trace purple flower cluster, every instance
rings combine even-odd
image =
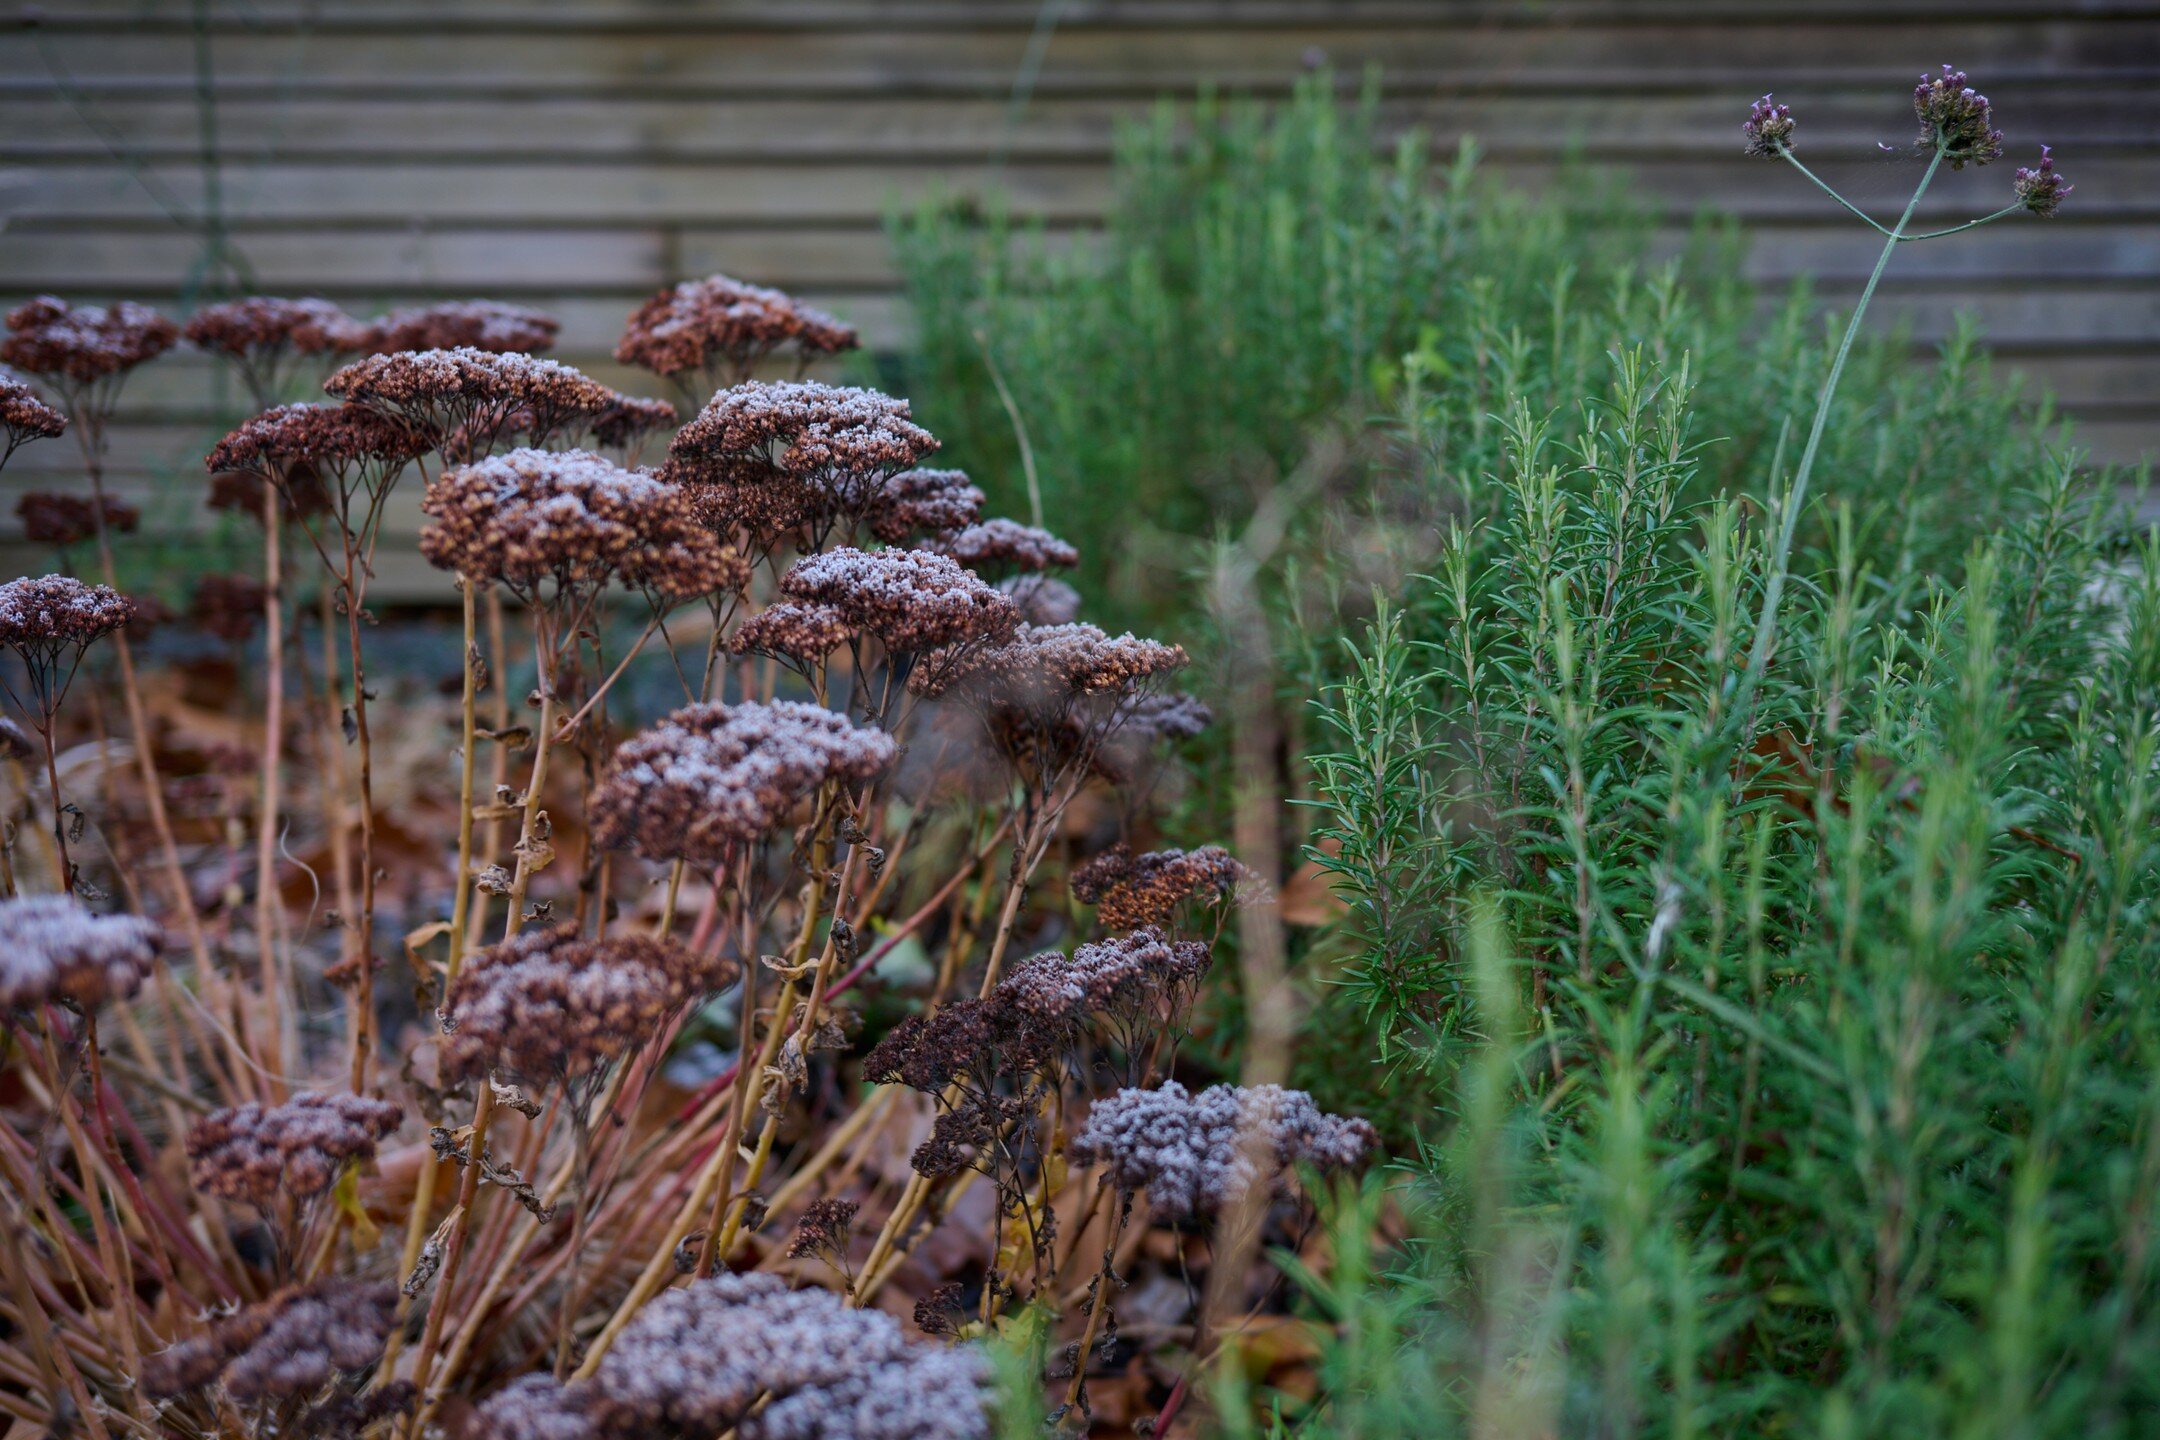
[[[191,1183],[202,1192],[260,1208],[267,1208],[281,1189],[297,1198],[307,1199],[330,1189],[347,1165],[373,1160],[378,1142],[395,1132],[404,1112],[394,1104],[358,1094],[301,1094],[275,1107],[251,1103],[214,1111],[191,1126],[186,1141]]]
[[[163,943],[160,929],[152,922],[137,916],[94,914],[72,898],[47,895],[0,900],[0,1010],[66,1002],[87,1013],[109,1000],[133,996],[154,963]]]
[[[1173,1080],[1155,1089],[1125,1089],[1096,1103],[1072,1141],[1069,1152],[1077,1162],[1105,1164],[1111,1181],[1125,1191],[1145,1189],[1150,1205],[1160,1217],[1214,1214],[1239,1203],[1256,1184],[1274,1182],[1289,1167],[1302,1162],[1323,1170],[1347,1169],[1362,1163],[1377,1141],[1372,1127],[1365,1120],[1327,1115],[1303,1092],[1270,1085],[1249,1088],[1217,1084],[1195,1095]]]
[[[1752,104],[1750,115],[1742,127],[1745,138],[1744,153],[1753,158],[1773,158],[1792,149],[1791,138],[1796,124],[1789,106],[1773,102],[1772,95],[1766,94]]]
[[[2014,194],[2025,209],[2043,218],[2052,218],[2058,211],[2062,202],[2075,188],[2056,170],[2050,147],[2042,145],[2039,163],[2034,167],[2019,167],[2014,176]]]
[[[1969,85],[1966,74],[1945,63],[1939,76],[1922,75],[1913,93],[1914,111],[1922,126],[1918,142],[1923,149],[1939,148],[1952,169],[1962,169],[1966,164],[1983,165],[2003,155],[2003,135],[1992,127],[1990,101]]]

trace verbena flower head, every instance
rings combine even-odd
[[[269,1299],[214,1322],[208,1331],[146,1358],[142,1383],[147,1394],[163,1400],[198,1392],[219,1381],[228,1397],[245,1406],[308,1400],[338,1377],[368,1369],[380,1358],[397,1313],[397,1289],[392,1283],[330,1278],[281,1291]]]
[[[1211,948],[1199,941],[1170,939],[1159,929],[1147,926],[1127,935],[1079,946],[1069,957],[1058,951],[1046,951],[1021,963],[999,983],[996,994],[1014,1009],[1043,1020],[1079,1021],[1095,1013],[1137,1013],[1165,994],[1189,988],[1203,976],[1212,962]]]
[[[1773,158],[1792,149],[1791,138],[1796,124],[1789,106],[1773,102],[1772,95],[1766,94],[1752,104],[1749,117],[1742,127],[1745,138],[1744,153],[1754,158]]]
[[[1218,905],[1255,892],[1261,883],[1258,876],[1222,847],[1211,845],[1192,850],[1167,849],[1135,856],[1121,843],[1091,860],[1072,873],[1073,896],[1098,908],[1098,919],[1107,929],[1124,930],[1168,924],[1185,904]]]
[[[95,914],[70,897],[47,895],[0,899],[0,1010],[66,1002],[87,1014],[108,1001],[135,995],[162,947],[162,933],[154,923],[137,916]]]
[[[978,523],[937,539],[933,547],[972,568],[1008,572],[1037,572],[1052,568],[1069,568],[1079,562],[1080,554],[1074,546],[1047,531],[1001,517]]]
[[[969,647],[1004,640],[1018,624],[1017,609],[1009,599],[946,556],[925,550],[862,550],[840,547],[798,559],[782,577],[781,594],[796,602],[828,606],[856,630],[877,639],[891,653],[918,654],[942,647]]]
[[[741,486],[793,482],[811,507],[810,522],[865,518],[875,509],[891,478],[911,468],[938,447],[938,441],[911,421],[907,402],[867,390],[829,386],[816,382],[765,383],[752,381],[718,393],[670,442],[669,459],[685,481]]]
[[[855,349],[859,342],[855,331],[823,312],[799,302],[779,290],[748,284],[720,274],[664,288],[633,312],[613,353],[616,359],[670,378],[695,371],[711,374],[727,368],[743,379],[760,359],[788,349],[804,359]]]
[[[194,1123],[186,1138],[191,1183],[201,1192],[267,1209],[281,1190],[303,1200],[330,1190],[347,1165],[374,1159],[377,1143],[395,1131],[402,1119],[402,1109],[388,1102],[350,1093],[298,1095],[282,1104],[267,1107],[253,1103],[217,1110]]]
[[[552,348],[560,329],[560,321],[547,313],[527,307],[486,300],[470,300],[395,310],[364,328],[364,344],[351,347],[381,352],[445,350],[464,348],[497,353],[537,353]]]
[[[1145,1189],[1152,1210],[1162,1218],[1214,1214],[1239,1203],[1255,1184],[1271,1184],[1290,1166],[1303,1163],[1328,1171],[1360,1165],[1376,1143],[1376,1134],[1365,1120],[1325,1114],[1306,1093],[1271,1085],[1252,1087],[1214,1085],[1194,1096],[1173,1080],[1155,1089],[1125,1089],[1096,1103],[1071,1142],[1070,1154],[1081,1163],[1104,1163],[1112,1183],[1125,1190]]]
[[[886,769],[898,750],[891,738],[874,728],[855,726],[845,717],[805,702],[777,701],[766,704],[697,704],[677,710],[619,747],[595,790],[592,805],[594,839],[605,848],[626,847],[647,858],[714,868],[785,823],[795,807],[829,780],[864,782]]]
[[[706,954],[669,939],[629,933],[598,939],[582,938],[574,924],[526,932],[485,950],[466,964],[447,991],[443,1008],[447,1032],[441,1043],[443,1074],[467,1079],[497,1069],[532,1082],[575,1079],[599,1073],[626,1052],[647,1041],[684,1006],[735,983],[740,967],[731,957]]]
[[[537,446],[556,434],[607,412],[616,394],[570,366],[520,353],[498,353],[468,346],[372,355],[334,372],[323,384],[327,393],[377,410],[424,431],[433,446],[455,441],[454,456],[461,458],[481,454],[507,433],[523,433]]]
[[[153,309],[130,301],[110,307],[71,306],[52,296],[39,296],[6,314],[7,339],[0,342],[0,360],[50,380],[88,384],[124,373],[170,349],[179,337],[177,325]]]
[[[744,586],[750,568],[698,522],[682,489],[645,471],[629,471],[589,452],[520,449],[441,472],[428,486],[421,510],[431,519],[418,540],[421,553],[436,566],[530,596],[550,582],[560,590],[601,585],[612,579],[676,599]]]
[[[1939,76],[1922,75],[1914,93],[1914,110],[1922,125],[1918,142],[1923,149],[1941,148],[1944,159],[1956,170],[1967,164],[1981,165],[2002,157],[2003,135],[1992,128],[1990,102],[1968,84],[1966,74],[1945,63]]]
[[[2039,163],[2033,167],[2020,167],[2015,174],[2014,193],[2025,209],[2043,218],[2052,218],[2058,211],[2062,202],[2075,188],[2056,170],[2050,147],[2042,145]]]
[[[894,1318],[872,1309],[848,1309],[838,1297],[823,1289],[789,1290],[777,1275],[719,1275],[664,1293],[632,1319],[592,1379],[622,1434],[678,1435],[685,1440],[713,1440],[735,1427],[743,1440],[976,1440],[987,1435],[987,1368],[972,1350],[909,1341]]]
[[[268,591],[262,583],[247,575],[213,573],[198,579],[191,597],[188,614],[193,625],[216,637],[236,644],[248,641],[263,620]]]
[[[964,529],[977,521],[987,497],[960,470],[920,468],[899,473],[889,480],[867,517],[873,536],[895,546],[917,536],[933,537]]]
[[[101,518],[108,533],[132,533],[139,523],[139,510],[117,501],[46,492],[25,493],[16,507],[26,541],[65,550],[96,536]]]
[[[66,417],[42,400],[26,381],[0,372],[0,428],[6,432],[6,444],[0,451],[0,464],[16,449],[32,440],[55,438],[64,432],[68,423]]]
[[[202,307],[189,317],[182,332],[188,342],[200,349],[240,359],[275,351],[307,355],[357,352],[369,347],[370,329],[329,301],[312,298],[249,297]]]

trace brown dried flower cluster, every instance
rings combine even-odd
[[[734,487],[761,487],[794,482],[787,503],[811,524],[866,517],[876,506],[890,478],[909,469],[939,446],[934,437],[911,421],[908,403],[875,392],[804,381],[781,383],[746,382],[715,395],[696,418],[678,432],[669,447],[669,459],[683,481]]]
[[[128,623],[136,614],[133,603],[106,585],[88,584],[64,575],[19,578],[0,585],[0,646],[15,650],[30,664],[47,661],[71,649],[79,650]]]
[[[793,1238],[785,1251],[786,1257],[795,1259],[821,1257],[838,1266],[844,1267],[853,1232],[853,1224],[860,1207],[859,1202],[832,1197],[815,1200],[806,1207]]]
[[[779,291],[715,275],[674,285],[657,293],[632,314],[613,353],[616,359],[670,378],[696,370],[711,374],[727,368],[743,379],[761,359],[789,348],[803,360],[853,349],[859,344],[855,330]]]
[[[1039,573],[1021,573],[998,581],[996,588],[1013,599],[1023,622],[1032,626],[1054,626],[1068,624],[1077,620],[1081,604],[1079,592],[1065,581]]]
[[[522,353],[497,353],[468,346],[370,355],[335,372],[323,383],[327,393],[388,414],[422,430],[435,445],[457,441],[452,453],[460,457],[481,454],[507,433],[522,433],[538,446],[557,433],[605,414],[616,393],[568,366]]]
[[[1155,1089],[1125,1089],[1096,1103],[1070,1145],[1070,1155],[1082,1163],[1104,1162],[1111,1181],[1123,1190],[1146,1190],[1150,1206],[1161,1217],[1215,1214],[1238,1203],[1256,1183],[1272,1183],[1290,1166],[1304,1162],[1326,1171],[1358,1166],[1378,1141],[1367,1121],[1322,1113],[1306,1093],[1272,1085],[1246,1087],[1219,1084],[1194,1095],[1173,1080]]]
[[[888,544],[899,544],[915,536],[934,537],[961,530],[978,522],[987,498],[960,470],[919,468],[892,476],[866,517],[873,536]]]
[[[446,992],[441,1062],[444,1075],[470,1078],[495,1069],[531,1082],[566,1081],[595,1074],[658,1032],[683,1006],[733,985],[741,970],[734,958],[703,953],[671,940],[630,933],[595,940],[580,936],[575,925],[526,932],[482,952],[467,964]]]
[[[366,470],[393,474],[427,449],[425,437],[405,423],[365,406],[304,403],[273,407],[247,420],[221,440],[206,457],[206,468],[215,473],[247,473],[264,476],[280,484],[310,485],[320,493],[320,473],[345,474]]]
[[[132,533],[140,520],[139,510],[109,498],[99,500],[52,492],[29,492],[22,496],[16,509],[27,541],[65,550],[96,536],[101,515],[105,529],[111,533]]]
[[[1122,843],[1102,853],[1073,872],[1070,885],[1075,898],[1098,907],[1098,919],[1107,928],[1121,931],[1168,924],[1188,901],[1208,906],[1227,903],[1261,884],[1258,875],[1216,844],[1191,850],[1170,849],[1135,855]]]
[[[36,439],[55,438],[64,432],[68,423],[66,417],[43,401],[27,383],[12,376],[0,373],[0,428],[6,431],[6,444],[0,451],[0,465],[21,445]]]
[[[856,631],[876,638],[891,654],[919,654],[942,647],[969,648],[1005,640],[1019,623],[1013,602],[947,557],[925,550],[862,550],[840,547],[799,558],[780,580],[780,593],[798,603],[828,606]]]
[[[6,314],[8,338],[0,343],[0,360],[36,375],[85,385],[123,373],[169,350],[180,334],[172,321],[149,307],[124,301],[112,307],[71,306],[52,296],[39,296]]]
[[[194,1123],[186,1139],[191,1183],[200,1191],[234,1202],[269,1208],[280,1189],[301,1200],[318,1195],[331,1188],[347,1165],[373,1160],[377,1143],[395,1131],[404,1116],[399,1106],[359,1094],[299,1094],[283,1104],[267,1107],[253,1103],[217,1110]]]
[[[707,868],[724,865],[739,849],[785,824],[794,807],[827,781],[864,781],[880,773],[895,758],[896,746],[887,735],[811,704],[779,700],[768,704],[699,704],[681,708],[619,747],[592,797],[594,841],[607,848],[628,847],[650,860],[681,860]]]
[[[370,347],[371,329],[328,301],[312,298],[249,297],[202,307],[189,318],[183,328],[184,338],[197,348],[241,359],[271,351],[307,355],[359,352]]]
[[[1165,994],[1190,988],[1205,974],[1212,961],[1211,947],[1199,941],[1169,939],[1158,929],[1148,926],[1128,935],[1079,946],[1069,958],[1057,950],[1041,953],[1018,965],[998,986],[998,995],[1014,1009],[1041,1020],[1077,1022],[1095,1013],[1137,1013]]]
[[[432,520],[418,539],[421,552],[434,565],[530,595],[551,582],[560,592],[603,585],[611,579],[675,599],[742,588],[750,579],[748,562],[726,550],[710,531],[699,525],[681,488],[646,472],[626,470],[589,452],[520,449],[441,473],[428,486],[421,510]]]
[[[741,623],[727,643],[735,653],[762,655],[788,662],[800,670],[817,665],[835,649],[855,638],[859,632],[840,610],[830,605],[782,600],[771,605]]]
[[[107,1001],[132,996],[154,964],[163,942],[158,926],[138,916],[94,914],[71,897],[44,895],[0,900],[0,1010],[63,1002],[89,1014]]]
[[[1080,555],[1074,546],[1045,530],[1000,517],[977,523],[936,540],[933,547],[972,568],[996,572],[1037,572],[1052,568],[1069,568],[1079,563]]]
[[[332,1278],[281,1291],[267,1300],[214,1322],[207,1332],[147,1358],[142,1381],[145,1392],[161,1400],[194,1394],[221,1380],[224,1393],[243,1407],[309,1399],[339,1376],[371,1368],[380,1357],[397,1315],[397,1291],[391,1283]]]
[[[536,353],[552,348],[561,326],[557,318],[532,308],[479,299],[395,310],[364,328],[361,344],[345,348],[387,352],[445,350],[464,348],[495,353]]]
[[[617,450],[631,450],[653,436],[677,428],[679,417],[674,405],[667,401],[615,392],[607,408],[591,418],[589,429],[596,443]]]
[[[1125,634],[1113,637],[1092,624],[1076,622],[1053,626],[1020,625],[1005,642],[979,649],[965,666],[954,668],[946,680],[966,679],[969,688],[991,702],[1052,710],[1075,697],[1113,695],[1180,669],[1188,662],[1183,648]]]
[[[190,601],[189,618],[195,625],[213,636],[237,644],[248,642],[262,622],[268,591],[262,583],[247,575],[214,573],[198,579]]]

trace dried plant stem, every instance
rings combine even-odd
[[[65,834],[65,816],[56,760],[52,717],[49,713],[40,727],[40,732],[53,813],[53,830],[63,894],[73,895],[76,891],[76,876]]]
[[[366,1088],[375,1042],[373,935],[376,881],[372,748],[362,633],[366,559],[359,554],[354,532],[349,523],[342,525],[344,570],[339,582],[345,611],[351,682],[349,696],[358,760],[359,850],[359,900],[348,957],[353,966],[350,1023],[351,1042],[350,1087],[357,1094]]]
[[[51,1345],[47,1335],[57,1333],[22,1265],[21,1255],[33,1252],[28,1230],[9,1220],[6,1235],[0,1235],[0,1267],[14,1300],[16,1328],[24,1335],[38,1372],[50,1393],[49,1409],[52,1433],[64,1433],[66,1408],[62,1401],[63,1392],[99,1440],[108,1440],[110,1433],[65,1345]],[[38,1424],[38,1417],[24,1416],[28,1423]]]
[[[283,651],[284,639],[284,610],[281,521],[282,498],[274,487],[266,487],[263,510],[264,539],[265,715],[256,840],[256,915],[258,962],[267,1029],[266,1041],[271,1070],[282,1076],[289,1068],[285,1051],[283,1011],[287,993],[274,918],[280,905],[276,868],[284,719]],[[285,1087],[281,1079],[270,1080],[273,1097],[283,1100]]]
[[[1068,1410],[1081,1405],[1084,1397],[1088,1358],[1109,1307],[1108,1296],[1115,1283],[1115,1267],[1118,1243],[1133,1210],[1133,1194],[1120,1191],[1120,1203],[1104,1246],[1102,1261],[1096,1276],[1085,1325],[1075,1351],[1074,1369],[1063,1403]],[[1097,1196],[1108,1193],[1107,1183]]]

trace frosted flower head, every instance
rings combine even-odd
[[[1749,117],[1742,127],[1745,138],[1744,153],[1752,158],[1773,158],[1792,149],[1791,138],[1796,124],[1789,106],[1775,103],[1771,95],[1766,94],[1752,104]]]
[[[933,1096],[960,1080],[981,1095],[994,1090],[1000,1080],[1019,1079],[1053,1065],[1073,1041],[1076,1012],[1027,1009],[1015,1003],[1014,997],[994,991],[989,998],[950,1001],[927,1015],[910,1015],[899,1022],[863,1057],[864,1076],[877,1083],[897,1083]]]
[[[1308,1164],[1322,1170],[1348,1169],[1362,1163],[1377,1141],[1371,1126],[1363,1120],[1326,1114],[1303,1092],[1272,1085],[1249,1087],[1216,1085],[1194,1095],[1172,1080],[1155,1089],[1125,1089],[1096,1103],[1071,1142],[1070,1155],[1081,1163],[1103,1163],[1113,1184],[1127,1191],[1144,1189],[1154,1213],[1165,1218],[1215,1214],[1240,1202],[1256,1184],[1274,1184],[1291,1165]]]
[[[2058,211],[2062,202],[2075,188],[2056,170],[2050,147],[2042,145],[2040,159],[2035,167],[2019,167],[2014,176],[2014,192],[2020,204],[2027,210],[2043,218],[2052,218]]]
[[[2002,157],[2003,139],[2001,132],[1993,129],[1990,102],[1968,84],[1966,74],[1945,63],[1939,76],[1922,75],[1914,91],[1913,102],[1921,127],[1918,143],[1924,149],[1940,148],[1944,159],[1956,170],[1967,164],[1981,165]]]
[[[911,421],[908,403],[873,391],[809,382],[766,383],[750,381],[720,392],[670,441],[669,459],[709,483],[751,485],[790,480],[807,487],[817,501],[816,519],[863,518],[875,509],[890,478],[913,467],[939,446],[937,440]]]
[[[884,543],[898,545],[916,536],[941,536],[975,524],[987,497],[960,470],[920,468],[899,473],[889,480],[867,517],[872,534]]]
[[[309,1400],[335,1379],[371,1368],[379,1359],[396,1318],[397,1290],[391,1283],[331,1278],[283,1290],[264,1302],[215,1321],[208,1331],[146,1358],[142,1380],[144,1392],[161,1400],[198,1392],[218,1381],[231,1399],[247,1407]]]
[[[445,1075],[474,1078],[494,1068],[533,1082],[572,1080],[601,1073],[625,1052],[645,1042],[685,1006],[733,984],[741,971],[735,959],[696,951],[671,939],[628,933],[596,940],[582,937],[574,924],[527,931],[479,953],[461,971],[445,995],[441,1062]]]
[[[744,621],[728,640],[732,653],[761,655],[779,659],[802,673],[822,662],[834,650],[857,637],[859,631],[838,608],[829,605],[782,600]]]
[[[431,519],[418,540],[421,553],[435,566],[532,596],[550,582],[560,591],[602,585],[612,579],[676,599],[740,587],[749,580],[748,564],[725,549],[711,532],[698,524],[684,492],[647,471],[628,471],[589,452],[520,449],[442,472],[428,486],[421,510]]]
[[[88,584],[65,575],[17,578],[0,585],[0,646],[18,651],[28,663],[37,663],[36,657],[53,657],[71,650],[79,650],[128,623],[136,612],[133,603],[106,585]]]
[[[1004,578],[995,587],[1014,601],[1023,622],[1032,626],[1054,626],[1072,623],[1077,619],[1081,605],[1081,597],[1078,591],[1065,581],[1040,573],[1024,573]]]
[[[162,947],[162,932],[153,922],[135,916],[94,914],[71,897],[44,895],[0,900],[0,1009],[28,1008],[51,1003],[66,1003],[88,1014],[107,1001],[135,995]]]
[[[23,495],[16,508],[27,541],[65,550],[96,536],[101,518],[105,529],[112,533],[132,533],[139,523],[139,511],[112,498],[98,499],[47,492],[33,492]]]
[[[188,617],[193,624],[209,634],[232,643],[243,644],[251,638],[263,620],[268,591],[262,583],[244,574],[214,574],[204,575],[196,584],[190,602]]]
[[[515,1379],[477,1409],[468,1440],[607,1440],[605,1401],[596,1388],[586,1383],[565,1384],[544,1372]]]
[[[229,433],[206,457],[206,468],[215,474],[244,473],[267,478],[287,493],[287,505],[304,511],[306,491],[321,491],[320,475],[391,477],[428,448],[425,436],[410,425],[365,406],[305,403],[277,406],[256,415]]]
[[[185,1139],[192,1183],[199,1191],[230,1201],[268,1209],[280,1190],[302,1200],[330,1190],[347,1165],[372,1161],[378,1143],[396,1130],[404,1112],[394,1104],[360,1094],[299,1094],[283,1104],[268,1107],[252,1103],[217,1110],[194,1123]]]
[[[589,428],[595,442],[611,449],[628,452],[636,449],[653,436],[674,430],[679,423],[679,416],[674,405],[667,401],[612,392],[613,396],[606,409],[591,418]]]
[[[561,327],[557,318],[532,308],[486,300],[470,300],[395,310],[364,328],[361,343],[346,348],[383,352],[470,349],[495,353],[533,354],[552,348]]]
[[[707,869],[723,865],[746,846],[786,824],[793,809],[829,780],[864,782],[882,772],[898,752],[889,736],[814,705],[779,700],[766,704],[697,704],[677,710],[619,747],[595,790],[592,803],[594,839],[605,848],[630,848],[650,860],[682,860]]]
[[[1122,843],[1095,857],[1072,874],[1073,896],[1098,908],[1098,919],[1107,929],[1122,930],[1169,924],[1187,903],[1211,907],[1256,894],[1262,884],[1258,876],[1220,846],[1211,845],[1191,850],[1168,849],[1134,856]]]
[[[1046,951],[1021,963],[999,983],[996,993],[1006,1005],[1041,1020],[1078,1022],[1093,1014],[1137,1014],[1165,995],[1188,990],[1205,974],[1213,959],[1209,946],[1197,941],[1173,940],[1149,926],[1128,935],[1078,946],[1069,958],[1060,951]]]
[[[669,377],[695,372],[710,374],[726,369],[745,379],[758,360],[787,349],[806,359],[853,349],[859,344],[856,332],[823,312],[799,302],[779,290],[753,285],[718,274],[664,288],[633,312],[613,353],[617,360]]]
[[[1074,546],[1047,531],[1001,517],[974,524],[934,541],[934,548],[971,568],[993,572],[1037,572],[1052,568],[1069,568],[1077,564],[1081,556]]]
[[[273,353],[310,355],[357,352],[368,347],[370,329],[329,301],[313,298],[249,297],[202,307],[189,317],[182,330],[185,339],[199,349],[241,359]]]
[[[507,433],[523,433],[535,444],[607,412],[616,393],[569,366],[521,353],[498,353],[468,346],[372,355],[334,372],[324,383],[326,393],[372,408],[422,430],[436,446],[455,441],[452,454],[460,459],[482,453]]]
[[[68,423],[66,417],[42,400],[26,382],[0,372],[0,428],[6,431],[6,445],[0,452],[0,462],[21,445],[35,439],[56,438],[64,432]]]
[[[874,637],[893,654],[918,654],[943,647],[967,648],[1008,638],[1019,621],[1013,602],[947,557],[925,550],[862,550],[840,547],[798,559],[780,580],[780,592],[790,600],[829,607],[859,632]]]
[[[174,322],[149,307],[126,301],[110,307],[72,306],[52,296],[39,296],[6,314],[7,338],[0,342],[0,360],[50,380],[85,385],[124,373],[170,349],[180,336]]]
[[[1091,623],[1076,622],[1052,626],[1020,625],[1008,640],[981,650],[956,678],[965,677],[971,687],[996,700],[1023,705],[1056,705],[1076,696],[1113,696],[1135,692],[1139,686],[1183,667],[1188,661],[1182,647],[1126,635],[1111,636]]]

